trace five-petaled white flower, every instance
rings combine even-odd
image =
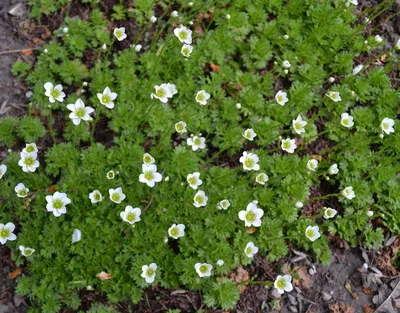
[[[106,87],[103,92],[104,93],[97,93],[97,96],[100,101],[100,103],[110,109],[114,108],[114,102],[113,102],[117,97],[117,93],[112,92],[110,88],[108,87]]]
[[[176,11],[171,12],[171,16],[174,17],[178,17],[179,16],[178,11],[174,10]]]
[[[147,283],[153,283],[155,279],[157,267],[156,263],[152,263],[149,265],[143,265],[142,268],[142,272],[141,277],[145,279]]]
[[[196,190],[202,183],[202,180],[200,178],[200,174],[199,172],[195,172],[191,174],[188,174],[187,178],[187,182],[188,182],[190,187]]]
[[[346,198],[350,200],[354,198],[355,198],[355,193],[352,186],[350,186],[346,187],[342,192],[342,195]]]
[[[196,101],[202,105],[206,105],[207,104],[207,100],[210,98],[210,94],[208,93],[204,90],[199,90],[201,91],[198,91],[195,97]]]
[[[26,153],[30,153],[34,152],[37,153],[38,151],[37,145],[34,143],[29,143],[31,144],[26,144],[26,147],[21,151]]]
[[[174,33],[182,43],[191,44],[192,42],[192,31],[189,29],[183,26],[174,29]]]
[[[274,283],[274,288],[276,288],[279,294],[283,294],[285,291],[288,292],[292,291],[293,290],[293,286],[291,282],[292,278],[290,275],[282,275],[284,276],[278,275]]]
[[[319,227],[317,226],[308,226],[306,229],[305,234],[308,239],[309,239],[313,242],[322,236],[321,235],[319,232]]]
[[[207,277],[211,276],[211,274],[213,267],[211,264],[205,263],[196,263],[194,267],[200,278],[201,277]]]
[[[380,35],[377,35],[375,37],[375,41],[378,43],[380,43],[384,40],[383,39]]]
[[[275,100],[282,106],[284,106],[286,102],[290,101],[289,100],[287,97],[287,93],[280,90],[279,90],[275,96]]]
[[[195,151],[199,150],[197,149],[202,149],[206,148],[205,142],[205,138],[203,137],[193,136],[192,138],[188,138],[187,140],[187,144],[188,146],[192,146],[192,150]]]
[[[307,124],[307,122],[302,120],[302,117],[300,115],[294,120],[292,120],[292,123],[294,131],[298,134],[305,132],[304,128]]]
[[[0,179],[4,176],[7,171],[7,166],[5,164],[1,164],[0,167]]]
[[[155,98],[160,100],[161,102],[166,103],[168,102],[169,98],[171,98],[178,92],[175,85],[170,83],[165,84],[165,83],[158,86],[159,85],[154,86],[155,92],[156,93],[151,93],[151,97],[152,99]]]
[[[17,239],[17,237],[13,232],[15,228],[15,225],[12,223],[10,222],[5,225],[0,223],[0,243],[4,245],[8,240],[13,241]]]
[[[19,183],[14,189],[16,193],[19,198],[25,198],[27,195],[29,191],[29,189],[25,187],[26,186],[22,183]]]
[[[314,159],[312,159],[308,161],[306,166],[308,170],[313,171],[315,171],[317,169],[318,165],[318,161]]]
[[[330,175],[334,175],[338,174],[339,171],[338,166],[336,163],[332,165],[331,165],[328,171]]]
[[[325,219],[329,219],[334,217],[337,213],[338,212],[334,209],[325,207],[323,209],[323,216]]]
[[[173,224],[168,230],[168,235],[173,238],[176,239],[177,239],[184,236],[185,225],[183,224]]]
[[[183,133],[187,132],[186,128],[187,124],[183,121],[179,121],[179,122],[175,124],[175,130],[179,133]]]
[[[142,164],[142,171],[143,173],[139,175],[139,181],[143,183],[145,183],[150,187],[154,187],[156,182],[161,182],[162,178],[161,174],[157,172],[157,166],[154,164],[149,165],[145,164]]]
[[[257,175],[256,178],[256,182],[262,185],[266,185],[265,184],[268,180],[269,178],[267,177],[269,176],[264,173],[261,173]]]
[[[95,190],[89,194],[89,198],[91,201],[91,203],[96,203],[101,202],[103,198],[102,195],[99,190]]]
[[[221,200],[217,205],[217,209],[221,210],[224,209],[222,210],[227,210],[230,206],[231,204],[229,200],[225,199],[223,200]]]
[[[23,171],[26,172],[35,172],[37,167],[39,167],[39,161],[37,161],[37,153],[35,152],[29,153],[21,152],[20,154],[21,158],[18,163],[19,166],[21,166]]]
[[[120,212],[120,216],[122,219],[124,221],[132,225],[133,224],[140,221],[141,209],[139,208],[133,208],[133,207],[128,205],[127,207],[126,205],[125,211]]]
[[[253,258],[254,255],[258,253],[259,250],[258,247],[255,246],[253,242],[248,242],[244,250],[244,254],[245,253],[247,257],[252,258]]]
[[[112,170],[110,170],[106,175],[107,179],[111,180],[115,178],[115,172]]]
[[[19,246],[19,250],[20,250],[22,255],[27,257],[31,255],[35,252],[35,249],[27,247],[25,247],[21,245]]]
[[[181,52],[184,57],[190,57],[191,54],[193,50],[193,47],[190,45],[186,44],[182,46]]]
[[[153,23],[155,23],[157,21],[157,17],[153,16],[150,17],[150,22]]]
[[[240,157],[239,162],[243,164],[243,169],[246,170],[252,170],[257,171],[260,169],[260,165],[256,163],[260,162],[259,161],[259,157],[255,154],[253,153],[249,153],[245,151],[244,151],[242,156]]]
[[[363,66],[365,65],[361,64],[357,66],[353,69],[352,75],[356,75],[365,67]]]
[[[53,194],[53,196],[49,195],[45,197],[45,198],[47,202],[46,208],[48,212],[52,212],[56,218],[62,215],[67,213],[66,206],[67,205],[71,203],[71,200],[68,198],[66,193],[61,193],[57,191]]]
[[[119,28],[115,28],[113,33],[115,37],[116,37],[118,41],[121,41],[127,38],[127,36],[125,32],[125,28],[123,27]]]
[[[81,241],[82,235],[82,234],[81,230],[77,229],[74,229],[73,234],[72,232],[72,237],[71,244],[73,244],[77,242]]]
[[[249,227],[253,225],[255,227],[260,227],[261,225],[261,219],[264,214],[264,212],[262,209],[258,208],[256,202],[252,202],[247,205],[246,210],[241,210],[238,214],[240,220],[245,221],[245,227]]]
[[[282,139],[281,146],[282,150],[283,150],[289,153],[294,153],[295,149],[297,148],[296,144],[295,139],[292,139],[288,138],[286,139]]]
[[[195,195],[193,199],[194,200],[193,204],[194,206],[200,208],[198,207],[203,207],[207,205],[208,198],[203,190],[199,190]]]
[[[257,135],[254,131],[254,130],[250,128],[250,129],[245,130],[242,135],[245,138],[251,141],[253,141],[253,140]]]
[[[290,62],[287,60],[286,60],[282,62],[282,66],[285,68],[290,68],[291,66]]]
[[[155,160],[149,153],[145,153],[143,156],[143,163],[147,165],[150,165],[154,163],[155,161]]]
[[[44,84],[45,91],[45,95],[48,97],[50,102],[53,103],[56,101],[63,102],[65,97],[66,96],[64,92],[62,92],[63,88],[61,84],[55,86],[50,82],[48,82]]]
[[[90,114],[94,112],[93,108],[89,106],[85,106],[85,105],[81,99],[80,98],[74,103],[76,104],[68,104],[67,107],[70,111],[72,111],[69,115],[69,117],[75,125],[79,125],[81,121],[81,120],[88,121],[91,119]]]
[[[380,125],[380,127],[382,131],[382,133],[391,134],[389,133],[394,133],[394,120],[389,118],[385,117],[382,121]]]
[[[118,204],[122,202],[126,197],[126,196],[123,192],[121,187],[119,187],[115,189],[109,189],[109,196],[111,201]]]
[[[326,95],[332,100],[335,102],[337,102],[341,101],[340,93],[338,92],[329,91]]]
[[[342,125],[348,128],[352,127],[354,124],[353,117],[347,113],[342,113],[341,116],[341,125]]]

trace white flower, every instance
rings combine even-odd
[[[346,198],[350,200],[354,198],[355,198],[355,194],[352,186],[348,186],[350,187],[346,187],[342,192],[342,195]]]
[[[353,126],[354,124],[353,119],[352,115],[351,117],[348,113],[342,113],[341,116],[341,125],[346,127],[349,128]]]
[[[142,272],[141,277],[145,279],[147,283],[153,283],[155,279],[157,267],[156,263],[152,263],[149,265],[143,265],[142,268]]]
[[[57,217],[61,216],[62,214],[66,214],[67,210],[66,209],[66,205],[70,204],[71,200],[68,198],[66,193],[61,193],[57,191],[51,196],[49,195],[45,197],[45,198],[47,202],[46,208],[48,212],[53,212],[54,216]]]
[[[297,147],[296,144],[295,139],[292,139],[288,138],[286,139],[282,139],[281,146],[282,150],[283,150],[289,153],[294,153],[294,151]]]
[[[48,53],[48,49],[44,49],[44,51],[43,52],[47,54]]]
[[[187,132],[186,128],[187,124],[183,121],[179,121],[179,122],[175,124],[175,130],[179,133],[183,133]]]
[[[202,183],[202,180],[200,178],[200,174],[199,172],[195,172],[191,174],[188,174],[187,179],[188,184],[189,182],[190,187],[196,190]]]
[[[329,77],[328,80],[329,82],[333,83],[335,80],[335,78],[333,77]]]
[[[247,153],[249,152],[244,151],[242,156],[240,157],[239,162],[243,164],[243,169],[246,170],[253,170],[258,171],[260,168],[259,164],[256,164],[259,162],[259,158],[256,154],[252,153]]]
[[[19,247],[20,252],[21,250],[22,255],[27,257],[31,255],[35,252],[35,249],[27,247],[25,247],[21,245]]]
[[[181,54],[186,57],[190,57],[191,52],[192,54],[193,48],[191,45],[186,44],[184,45],[183,45],[181,50]]]
[[[309,239],[313,242],[322,236],[321,235],[319,232],[319,227],[317,226],[308,226],[306,229],[305,234],[308,239]]]
[[[317,169],[318,165],[318,161],[314,159],[312,159],[308,161],[306,166],[308,170],[313,171],[315,171]]]
[[[25,187],[26,186],[22,183],[19,183],[14,189],[17,194],[18,197],[21,198],[25,198],[27,195],[29,191],[29,189]]]
[[[303,203],[299,201],[295,203],[296,208],[300,209],[301,208],[303,207]]]
[[[248,242],[244,250],[244,254],[245,253],[247,257],[252,258],[253,258],[254,255],[258,253],[259,250],[258,247],[255,246],[253,242]]]
[[[120,212],[120,216],[122,219],[124,221],[132,225],[136,222],[138,222],[140,221],[141,209],[139,208],[132,208],[132,206],[126,206],[125,211]]]
[[[204,90],[199,90],[201,91],[198,91],[195,98],[197,102],[198,102],[202,105],[206,105],[207,104],[207,100],[210,98],[210,94],[208,93]]]
[[[193,136],[192,138],[188,138],[187,140],[187,144],[188,146],[192,146],[192,150],[195,151],[199,150],[197,149],[202,149],[206,148],[205,142],[205,138],[203,137]]]
[[[240,220],[245,221],[245,227],[249,227],[253,225],[255,227],[260,227],[261,225],[261,218],[264,214],[264,212],[262,209],[258,208],[256,203],[252,202],[247,205],[246,210],[241,210],[238,214]]]
[[[334,217],[337,213],[338,212],[334,209],[325,207],[323,208],[324,212],[323,210],[323,216],[325,219],[329,219]]]
[[[216,264],[221,267],[222,266],[224,265],[224,261],[220,259],[220,260],[217,261]]]
[[[181,28],[175,28],[174,31],[175,36],[183,43],[190,44],[192,43],[192,31],[187,28],[183,26],[179,27]]]
[[[97,93],[97,96],[100,101],[100,103],[110,109],[114,108],[114,104],[113,102],[117,97],[117,93],[111,92],[110,88],[108,87],[106,87],[103,92],[104,93]]]
[[[256,178],[256,182],[262,185],[266,185],[264,184],[268,181],[268,177],[265,173],[261,173],[257,175]]]
[[[45,91],[46,89],[45,94],[49,99],[50,102],[54,104],[55,100],[60,101],[58,102],[63,102],[65,97],[66,96],[64,92],[62,92],[63,88],[61,84],[55,86],[50,82],[46,82],[44,85]]]
[[[382,131],[382,133],[391,134],[389,133],[394,133],[394,120],[389,118],[385,117],[382,121],[380,125],[380,127]]]
[[[123,27],[119,28],[115,28],[113,33],[115,37],[116,37],[118,41],[121,41],[127,38],[127,36],[125,32],[125,28]]]
[[[211,272],[213,268],[214,267],[210,264],[204,263],[196,263],[194,267],[200,278],[201,277],[207,277],[211,276]]]
[[[237,110],[241,109],[241,104],[240,103],[236,103],[235,107],[237,108],[235,109],[239,109]]]
[[[254,130],[250,128],[250,129],[245,130],[242,135],[245,138],[251,141],[253,141],[253,140],[257,135],[254,131]]]
[[[0,167],[0,179],[4,176],[7,171],[7,166],[5,164],[1,164]]]
[[[115,172],[112,170],[110,170],[106,175],[107,179],[111,180],[115,178]]]
[[[0,223],[0,243],[4,245],[7,241],[8,240],[13,241],[17,239],[17,237],[13,232],[15,228],[15,225],[12,223],[10,222],[5,225]]]
[[[222,200],[218,203],[217,208],[217,209],[222,210],[220,209],[227,210],[231,205],[231,204],[229,200],[225,199],[223,200]]]
[[[171,16],[174,17],[178,17],[178,11],[173,11],[172,13],[171,11]]]
[[[168,89],[171,95],[171,97],[177,93],[178,93],[178,92],[175,85],[171,83],[166,83],[168,84],[165,84],[167,89]]]
[[[168,230],[168,232],[169,236],[175,239],[177,239],[184,236],[185,225],[183,224],[173,224]]]
[[[140,52],[141,48],[142,50],[142,45],[138,44],[139,45],[135,45],[134,48],[136,52]]]
[[[335,102],[337,102],[341,101],[340,93],[338,92],[329,91],[326,95],[332,100]]]
[[[291,282],[292,278],[290,275],[286,275],[280,276],[282,275],[278,275],[274,283],[274,288],[276,288],[279,294],[283,294],[285,291],[288,292],[292,291],[293,289],[293,287]]]
[[[122,189],[123,188],[119,187],[115,189],[109,189],[109,196],[111,201],[118,204],[122,202],[126,197],[126,196],[127,195],[123,194]]]
[[[395,47],[396,49],[400,50],[400,39],[399,39],[396,44]]]
[[[290,68],[291,66],[290,62],[287,60],[286,60],[282,62],[282,66],[285,68]]]
[[[153,23],[155,23],[157,21],[157,17],[153,16],[150,17],[150,22]]]
[[[304,127],[305,126],[307,125],[307,122],[302,120],[302,117],[300,115],[295,119],[297,120],[292,120],[292,123],[294,131],[298,134],[305,132]]]
[[[37,145],[34,143],[29,143],[31,144],[26,144],[26,146],[22,151],[22,152],[29,153],[35,152],[36,153],[38,152]]]
[[[193,2],[189,2],[188,4],[189,6],[193,6]]]
[[[225,18],[226,16],[226,19],[230,20],[229,19],[231,18],[230,14],[226,14]]]
[[[367,215],[368,217],[372,217],[374,214],[374,212],[370,210],[368,212],[367,210]]]
[[[94,203],[101,202],[103,199],[102,195],[99,190],[95,190],[89,194],[89,198],[91,201],[91,203]]]
[[[339,171],[338,166],[335,162],[335,164],[331,165],[328,171],[330,175],[333,175],[338,174]]]
[[[357,66],[353,69],[352,75],[356,75],[365,67],[363,66],[365,65],[361,64]]]
[[[67,107],[70,111],[73,111],[69,114],[69,118],[71,118],[73,123],[76,125],[80,124],[81,120],[88,121],[91,119],[90,114],[94,112],[93,108],[89,106],[85,106],[85,105],[81,99],[79,99],[74,103],[76,104],[68,104]]]
[[[193,205],[198,208],[201,207],[203,207],[207,205],[208,198],[203,190],[199,190],[195,195],[193,199],[194,201]]]
[[[162,178],[161,174],[157,172],[157,166],[153,164],[149,165],[145,164],[142,164],[142,171],[143,173],[139,175],[139,181],[143,183],[145,183],[150,187],[154,187],[156,182],[161,182]]]
[[[107,49],[107,45],[105,44],[103,44],[102,47],[103,50],[106,50]]]
[[[283,73],[284,71],[284,74],[288,74],[289,70],[288,72],[288,69],[284,69]]]
[[[155,91],[156,92],[151,94],[151,98],[153,99],[154,98],[159,99],[161,102],[166,103],[168,102],[169,98],[172,98],[174,94],[178,93],[177,92],[176,87],[174,84],[166,83],[168,84],[161,84],[159,87],[158,85],[154,86]]]
[[[280,90],[279,90],[275,96],[275,100],[282,106],[286,105],[284,104],[289,101],[287,97],[287,93]]]
[[[150,165],[154,163],[155,161],[155,160],[149,153],[145,153],[143,156],[143,163],[147,165]]]
[[[376,35],[375,38],[375,40],[377,43],[381,43],[383,40],[381,36],[380,35]]]
[[[358,0],[349,0],[346,2],[346,6],[350,6],[351,5],[349,4],[358,5]]]
[[[81,240],[81,236],[82,236],[81,230],[77,229],[74,229],[72,236],[72,239],[71,244],[73,244],[80,241]]]
[[[62,29],[64,33],[68,33],[68,27],[65,27]]]
[[[21,158],[18,163],[19,166],[21,166],[23,171],[26,172],[35,172],[37,167],[39,167],[39,161],[35,160],[37,159],[37,153],[35,152],[29,153],[21,152],[20,154]]]

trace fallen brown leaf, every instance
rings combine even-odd
[[[253,227],[254,228],[246,228],[246,232],[250,234],[252,234],[256,232],[257,230],[257,229]]]
[[[375,294],[373,293],[375,292],[370,289],[366,287],[363,287],[363,292],[368,295],[370,295]]]
[[[34,37],[33,39],[32,37],[32,41],[36,44],[40,45],[44,44],[44,41],[42,39]]]
[[[331,312],[332,313],[354,313],[354,312],[353,308],[349,305],[348,305],[341,303],[339,304],[331,304],[329,305],[329,309]]]
[[[352,290],[350,283],[350,281],[346,281],[345,285],[345,289],[350,293],[355,300],[358,300],[358,295],[353,291]]]
[[[43,33],[41,34],[41,38],[44,40],[48,39],[51,35],[51,34],[50,30],[46,27],[43,29]]]
[[[22,50],[22,54],[26,56],[28,56],[32,55],[32,49],[24,49],[26,50]]]
[[[100,279],[101,281],[108,280],[112,278],[111,274],[106,273],[106,272],[103,271],[101,272],[97,274],[96,273],[96,277]]]
[[[232,272],[230,275],[230,279],[235,283],[241,283],[247,281],[249,278],[249,274],[246,270],[241,267],[240,267],[238,268],[237,268],[236,272]],[[245,284],[241,286],[238,286],[240,293],[244,292],[246,288]]]
[[[22,274],[22,269],[20,268],[16,268],[15,270],[8,275],[9,279],[15,280],[16,278]]]
[[[300,280],[293,279],[295,285],[297,285],[306,289],[309,289],[311,285],[311,278],[306,267],[300,267],[298,266],[293,268],[296,273],[300,278]]]
[[[213,71],[218,73],[220,71],[220,67],[217,65],[213,63],[211,63],[210,66],[211,67]]]
[[[55,185],[51,185],[48,189],[49,192],[55,192]]]
[[[370,313],[374,311],[374,309],[367,305],[365,305],[364,304],[363,309],[365,313]]]

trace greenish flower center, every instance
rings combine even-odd
[[[54,199],[56,200],[53,200],[53,208],[57,210],[61,209],[63,207],[63,203],[62,200],[58,199]]]
[[[203,204],[204,200],[204,198],[202,197],[203,196],[197,195],[194,199],[196,203],[201,204]]]
[[[182,51],[184,55],[188,55],[189,53],[189,49],[188,48],[184,48]]]
[[[284,279],[283,278],[279,278],[281,279],[278,279],[277,283],[277,287],[281,289],[283,289],[286,285],[286,283]]]
[[[111,197],[112,200],[116,202],[119,202],[120,200],[120,195],[117,193],[113,193]]]
[[[188,39],[187,38],[187,33],[185,31],[181,31],[179,34],[179,38],[182,40]]]
[[[75,115],[80,118],[83,118],[85,116],[85,112],[84,108],[80,108],[75,111]]]
[[[265,181],[264,176],[265,175],[259,175],[257,178],[258,181],[260,182],[264,182]]]
[[[176,128],[178,132],[181,132],[183,129],[183,125],[180,123],[176,125]]]
[[[203,101],[205,98],[204,94],[203,93],[199,93],[197,96],[197,100],[199,101]]]
[[[192,176],[192,178],[191,176],[188,180],[189,184],[194,185],[196,184],[196,178]]]
[[[136,218],[136,214],[132,212],[128,212],[130,213],[127,213],[126,218],[129,222],[133,222]]]
[[[247,221],[251,223],[255,221],[256,217],[256,214],[254,212],[250,211],[246,213],[245,218]]]
[[[154,272],[154,270],[150,268],[149,267],[146,271],[146,276],[151,276],[149,277],[153,276]]]
[[[118,30],[115,32],[116,37],[120,38],[120,37],[124,36],[123,35],[122,31]]]
[[[331,98],[336,99],[337,98],[337,94],[335,93],[331,93]]]
[[[383,122],[385,123],[382,123],[383,129],[385,129],[385,130],[389,128],[389,124],[387,122]]]
[[[113,179],[114,177],[114,173],[113,172],[109,172],[108,174],[107,172],[107,176],[109,179]]]
[[[26,196],[27,194],[26,189],[22,189],[18,191],[18,195],[22,196]]]
[[[228,205],[228,201],[225,200],[221,202],[221,204],[223,207],[227,207]]]
[[[285,141],[283,144],[283,147],[286,149],[290,149],[290,142],[289,141]]]
[[[281,95],[279,95],[277,96],[278,102],[282,102],[283,100],[283,96]]]
[[[245,135],[247,138],[251,138],[252,136],[250,131],[246,131]]]
[[[179,235],[179,229],[176,227],[170,230],[170,232],[171,236],[176,237]]]
[[[343,119],[342,123],[345,125],[349,125],[349,120],[347,119]]]
[[[149,171],[148,171],[144,173],[144,176],[146,180],[150,180],[149,181],[154,179],[154,175],[153,172]]]
[[[107,94],[103,95],[102,96],[102,102],[107,104],[111,102],[111,97]]]
[[[150,156],[145,156],[144,161],[146,163],[151,163],[151,159]]]
[[[101,197],[100,198],[100,194],[96,193],[95,195],[94,193],[94,198],[96,201],[100,201]]]
[[[0,230],[0,238],[7,238],[9,237],[11,233],[9,229],[4,228]]]
[[[165,97],[166,93],[166,92],[163,88],[159,88],[156,92],[156,96],[160,98],[161,98]]]
[[[34,164],[35,160],[31,157],[26,157],[24,161],[25,165],[28,166],[32,166]]]
[[[33,146],[27,146],[26,149],[27,152],[30,153],[35,151],[35,150]]]
[[[332,216],[333,214],[333,212],[329,209],[326,210],[326,215],[328,216]]]
[[[32,254],[32,250],[28,248],[26,248],[25,251],[25,255],[28,256]]]
[[[300,130],[302,128],[302,124],[301,126],[300,122],[295,122],[295,125],[294,126],[296,130]]]
[[[245,252],[247,256],[248,255],[252,253],[252,249],[249,247],[247,247]]]
[[[199,138],[195,138],[197,139],[194,139],[194,143],[196,146],[200,146],[201,144],[201,140]]]
[[[51,97],[55,98],[55,99],[59,97],[61,94],[61,92],[55,89],[52,89],[50,93]]]
[[[307,237],[311,237],[311,238],[315,236],[315,233],[313,229],[308,229],[306,233],[307,235]]]
[[[206,265],[202,265],[199,267],[199,271],[203,274],[207,273],[208,271],[208,267]]]
[[[246,158],[244,163],[246,167],[251,168],[254,166],[254,160],[250,158]]]

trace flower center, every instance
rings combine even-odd
[[[179,229],[175,227],[176,228],[171,229],[170,234],[172,235],[170,236],[177,237],[179,234]]]
[[[258,181],[260,182],[264,182],[265,181],[264,176],[265,175],[262,175],[258,176]]]
[[[248,213],[247,211],[245,218],[246,216],[246,220],[251,223],[255,221],[256,217],[256,214],[254,212],[250,211]]]
[[[195,185],[197,181],[195,177],[193,177],[193,176],[188,179],[189,184],[194,185]]]
[[[115,36],[119,38],[123,36],[123,35],[122,31],[118,30],[114,33],[117,35]]]
[[[57,89],[52,89],[50,95],[51,93],[51,97],[56,99],[57,98],[61,95],[60,91],[56,90]]]
[[[332,216],[333,214],[333,212],[329,209],[326,210],[326,215],[328,216]]]
[[[347,119],[343,119],[342,123],[346,125],[349,125],[349,120]]]
[[[197,139],[194,139],[194,143],[196,146],[200,146],[201,144],[201,142],[199,138],[195,138]]]
[[[166,91],[164,89],[160,88],[156,91],[156,96],[160,98],[161,98],[165,97],[166,93]]]
[[[150,156],[145,156],[144,161],[146,163],[151,163],[151,159]]]
[[[133,212],[129,212],[128,214],[127,212],[126,218],[129,222],[133,222],[136,218],[136,216]]]
[[[307,232],[307,237],[314,237],[315,235],[315,233],[313,229],[308,229]]]
[[[331,93],[331,98],[336,99],[337,98],[337,94],[335,93]]]
[[[151,181],[149,180],[153,180],[154,176],[152,172],[148,171],[144,173],[144,175],[145,179]]]
[[[251,168],[254,166],[254,162],[253,159],[249,158],[246,158],[244,163],[246,167]]]
[[[179,123],[179,124],[176,125],[176,128],[178,132],[181,132],[183,129],[183,125]]]
[[[146,275],[148,276],[152,276],[154,274],[154,270],[150,268],[149,267],[146,271]]]
[[[195,202],[199,204],[203,204],[204,200],[204,198],[202,197],[203,196],[197,195],[194,200]]]
[[[295,123],[295,128],[296,130],[300,130],[302,127],[300,123],[298,122]]]
[[[120,201],[120,195],[117,193],[113,193],[111,197],[112,200],[116,202]]]
[[[27,194],[26,190],[24,189],[22,189],[18,191],[18,194],[21,196],[26,196]]]
[[[34,150],[35,150],[33,146],[28,146],[27,145],[26,150],[28,153],[34,152]]]
[[[80,118],[83,118],[85,116],[85,112],[84,108],[80,108],[75,111],[75,115]]]
[[[54,199],[56,200],[53,200],[53,208],[57,210],[61,209],[63,207],[63,203],[62,200],[58,199]]]
[[[245,252],[247,255],[252,253],[252,249],[250,247],[246,248],[246,251]]]
[[[383,129],[387,130],[389,128],[389,124],[387,122],[383,122],[385,123],[382,123]]]
[[[187,39],[187,33],[185,31],[181,31],[179,34],[179,38],[183,40]]]
[[[35,160],[31,157],[26,157],[24,161],[25,165],[27,166],[31,166],[33,165]]]
[[[279,278],[281,279],[278,279],[277,283],[277,287],[281,289],[283,289],[286,285],[286,283],[283,278]]]
[[[285,141],[283,144],[283,147],[286,149],[290,149],[290,142],[289,141]]]
[[[103,95],[102,96],[102,102],[105,103],[110,103],[111,101],[111,97],[107,94]]]
[[[184,55],[188,55],[189,53],[189,49],[188,48],[184,48],[182,51]]]
[[[282,95],[278,95],[277,98],[278,98],[278,102],[282,102],[283,100],[283,96]]]
[[[199,93],[197,96],[197,100],[199,101],[203,101],[205,97],[203,93]]]
[[[199,267],[199,271],[204,274],[208,272],[208,267],[206,265],[202,265]]]
[[[94,196],[94,198],[96,201],[100,201],[100,194],[96,193]]]
[[[25,255],[27,255],[28,256],[32,254],[32,250],[28,248],[26,248],[25,251]]]
[[[221,202],[221,204],[224,208],[228,206],[228,202],[225,200]]]
[[[8,238],[10,235],[10,230],[5,228],[4,228],[0,230],[0,238]]]

